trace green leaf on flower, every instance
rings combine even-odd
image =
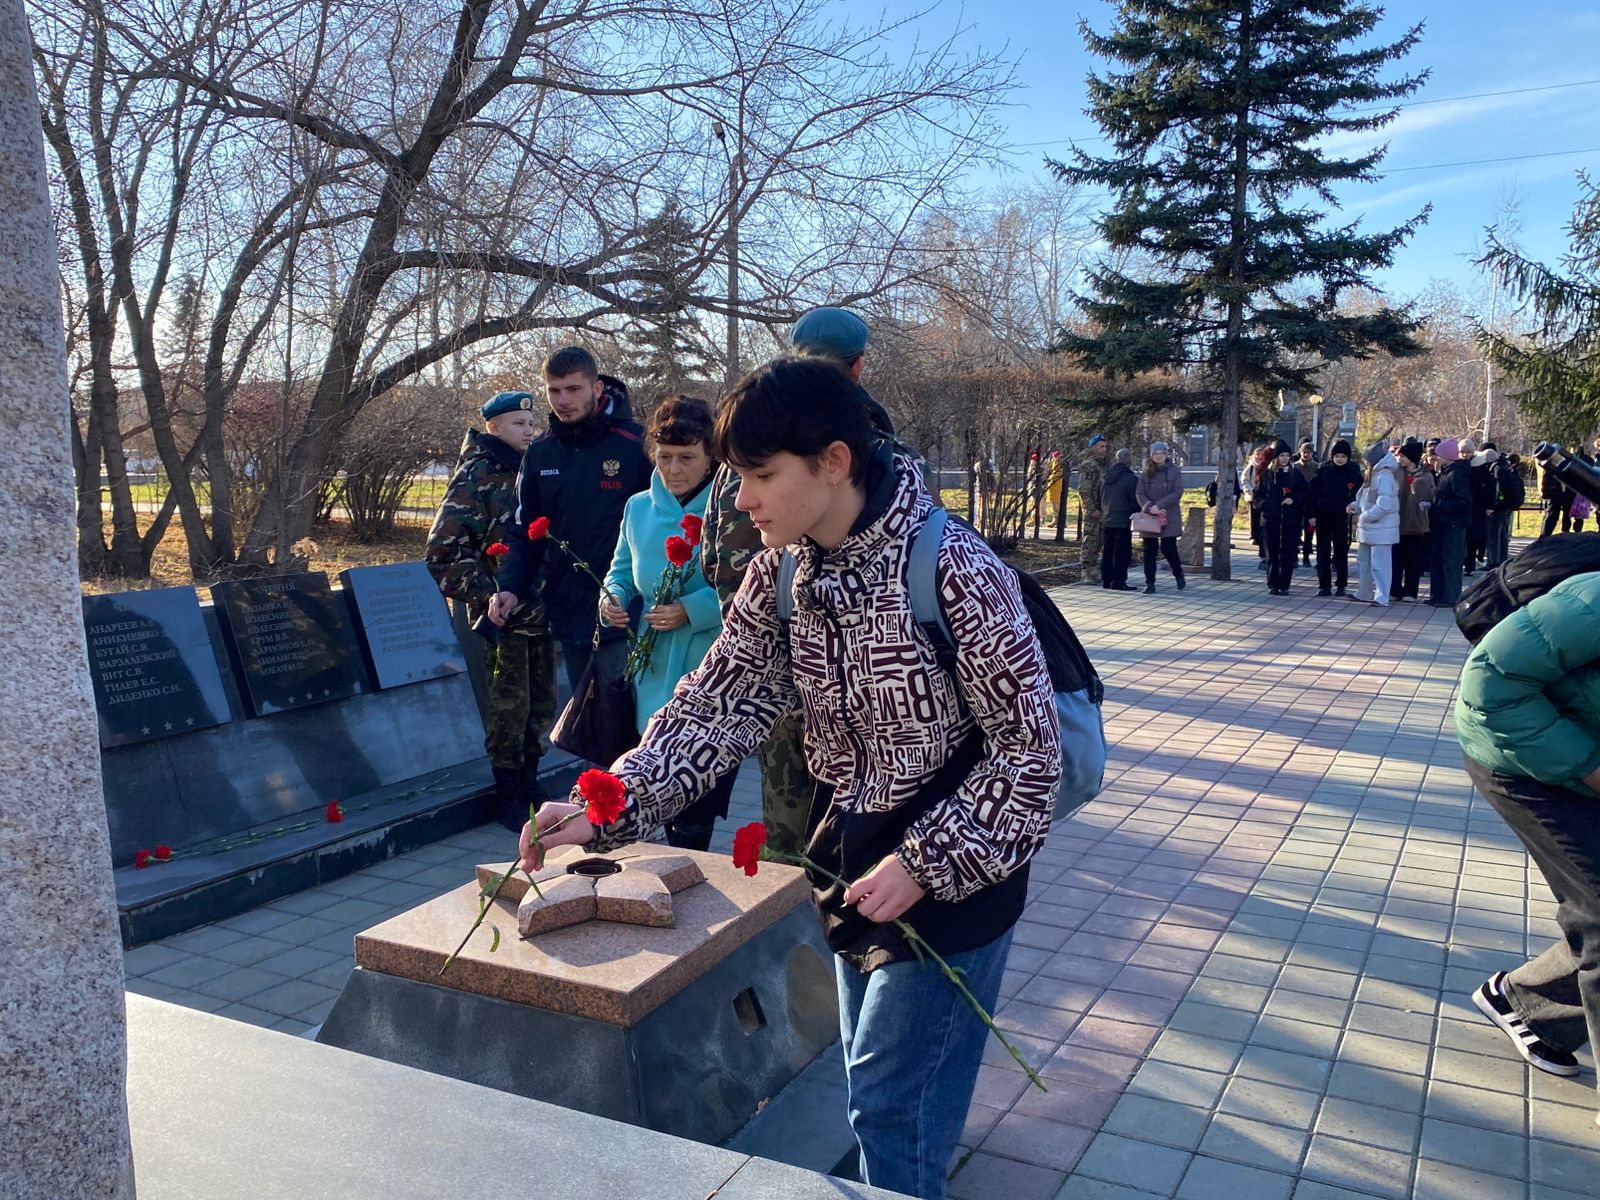
[[[492,940],[489,949],[491,953],[496,952],[501,940],[501,935],[497,926],[491,925]]]

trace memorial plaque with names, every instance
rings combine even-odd
[[[83,597],[82,603],[89,661],[95,694],[102,749],[178,735],[224,723],[231,719],[225,690],[195,590],[189,586]]]
[[[347,569],[338,577],[352,610],[356,629],[371,677],[378,688],[384,689],[464,672],[468,667],[439,588],[423,562],[405,563]]]
[[[346,698],[362,692],[358,651],[342,602],[334,596],[326,576],[320,572],[223,582],[210,589],[247,708],[256,717]]]

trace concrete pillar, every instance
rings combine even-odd
[[[5,432],[0,438],[0,709],[5,715],[5,767],[0,773],[0,943],[7,951],[0,987],[0,1195],[10,1200],[58,1200],[62,1197],[129,1198],[133,1189],[125,1094],[126,1044],[122,967],[99,765],[97,727],[81,620],[59,271],[23,1],[0,0],[0,408]]]

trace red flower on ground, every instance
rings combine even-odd
[[[686,514],[680,524],[686,540],[691,547],[698,547],[702,541],[704,523],[702,518],[694,514]]]
[[[325,812],[325,817],[328,823],[341,823],[344,819],[344,814],[341,806],[338,801],[330,801],[327,806]]]
[[[167,863],[171,861],[173,857],[173,852],[171,846],[164,844],[160,844],[155,849],[153,857],[158,863]]]
[[[595,826],[612,824],[619,818],[626,806],[625,788],[621,780],[608,772],[592,768],[582,772],[577,781],[578,790],[586,802],[586,816],[590,823]]]
[[[528,525],[527,534],[530,540],[542,540],[549,535],[550,523],[547,517],[542,516],[535,519]]]
[[[763,822],[752,822],[736,830],[732,854],[734,866],[744,871],[747,876],[756,876],[762,849],[767,841],[767,830]]]
[[[671,536],[666,539],[665,552],[668,561],[675,566],[685,566],[693,557],[694,549],[690,542],[681,537]]]
[[[485,550],[485,554],[492,557],[497,557],[505,555],[509,553],[509,546],[502,542],[497,541],[488,546]]]
[[[141,848],[136,851],[133,864],[136,869],[144,869],[148,868],[153,860],[153,856],[149,850]]]

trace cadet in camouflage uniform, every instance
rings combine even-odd
[[[444,594],[465,609],[474,629],[494,632],[483,642],[489,681],[485,745],[495,780],[497,820],[518,832],[528,818],[529,806],[542,798],[537,783],[538,764],[549,746],[545,738],[556,713],[556,651],[539,601],[521,606],[501,630],[482,620],[490,598],[496,593],[496,558],[486,551],[504,540],[504,528],[513,520],[517,506],[516,482],[524,453],[540,427],[532,396],[526,392],[500,392],[481,408],[487,432],[467,431],[455,470],[429,536],[425,562]]]
[[[763,817],[770,847],[777,853],[798,854],[805,845],[807,820],[815,785],[804,760],[804,726],[799,705],[775,726],[772,736],[757,749],[763,784]],[[702,569],[710,585],[716,589],[724,618],[752,559],[764,548],[758,531],[735,505],[740,477],[725,463],[713,477],[702,536]],[[898,440],[887,412],[859,384],[868,332],[864,320],[849,310],[828,307],[811,310],[798,320],[791,331],[791,343],[797,351],[836,358],[854,380],[875,427],[901,451],[914,458],[920,457]]]
[[[1078,492],[1082,515],[1081,558],[1081,581],[1085,584],[1098,581],[1103,538],[1105,459],[1109,445],[1103,435],[1096,433],[1088,442],[1089,455],[1078,467]]]

